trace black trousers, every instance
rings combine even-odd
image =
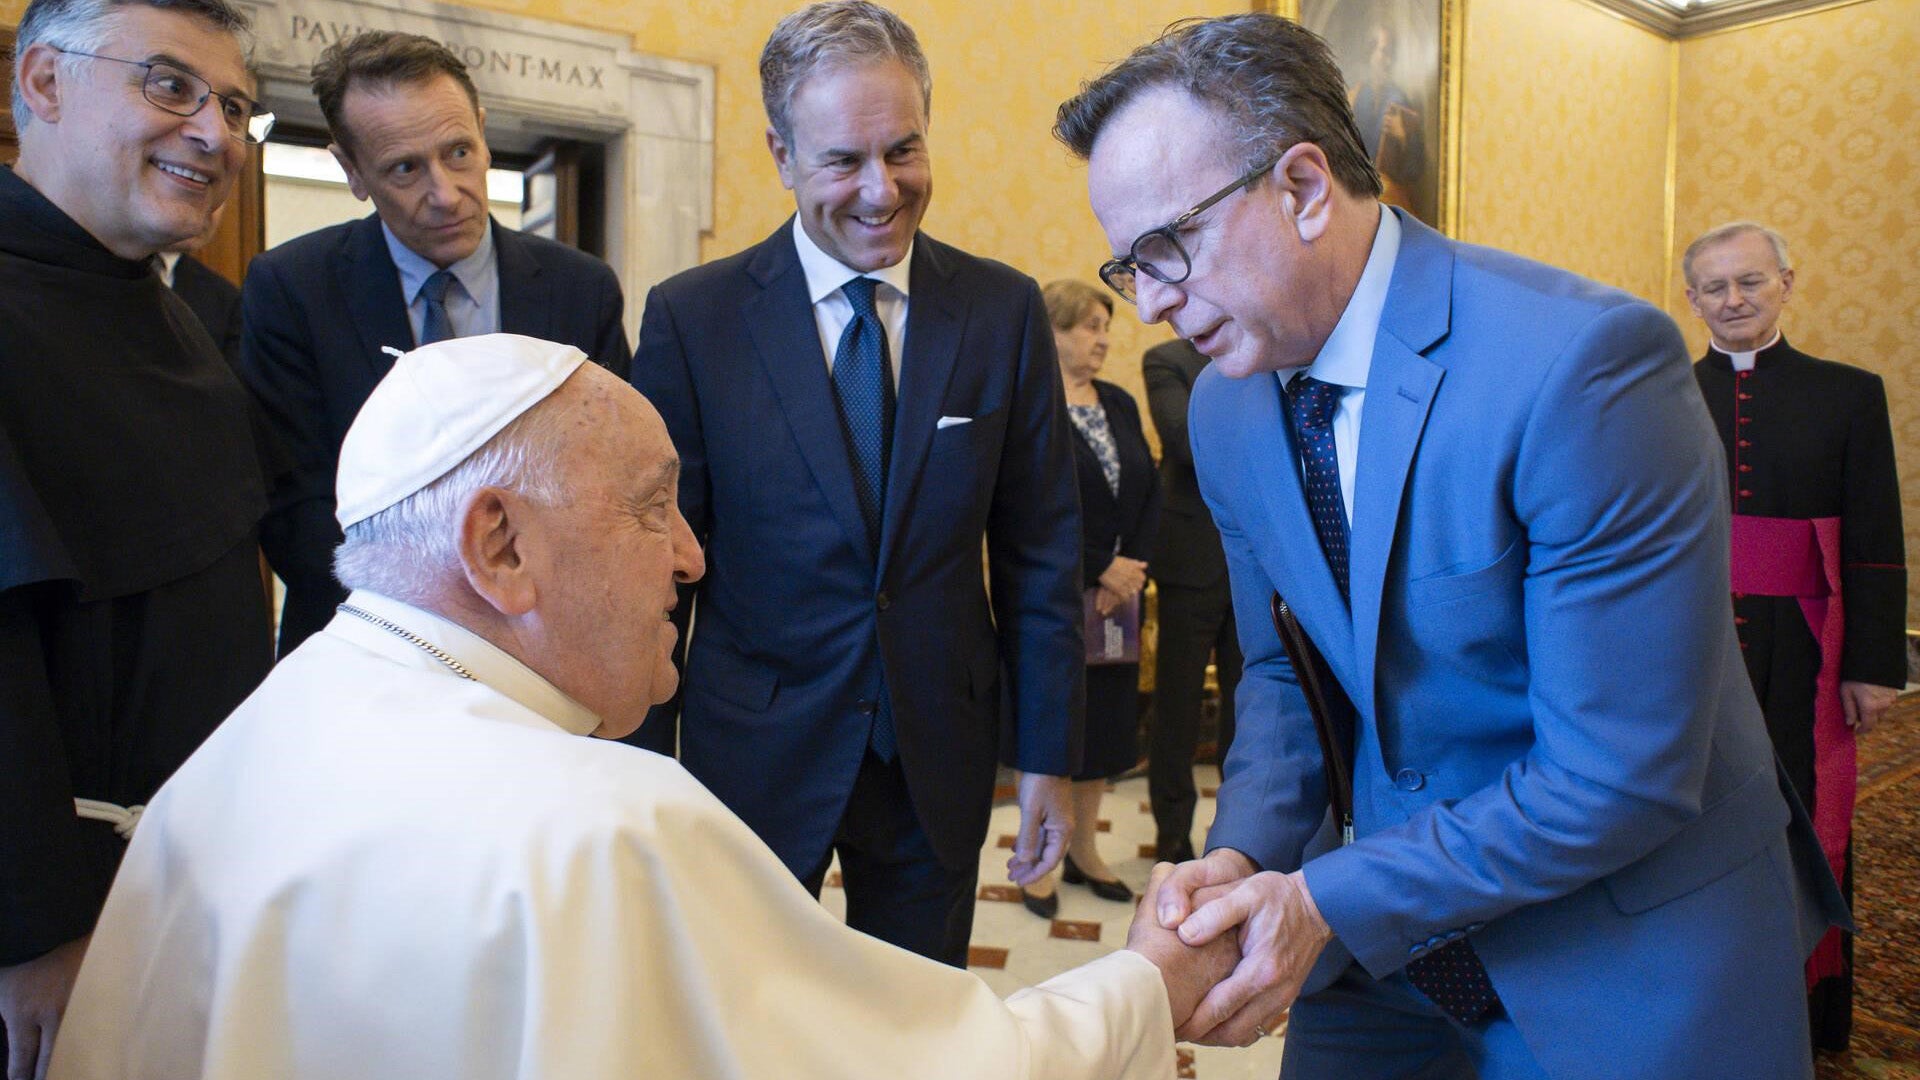
[[[1213,586],[1194,588],[1158,583],[1158,633],[1154,703],[1149,750],[1149,794],[1162,859],[1191,848],[1191,830],[1197,798],[1192,769],[1199,728],[1205,672],[1210,656],[1217,662],[1221,715],[1218,760],[1224,760],[1233,736],[1234,691],[1241,675],[1243,660],[1236,633],[1228,581],[1224,577]]]
[[[923,956],[961,968],[966,968],[978,875],[978,861],[959,871],[941,863],[928,841],[912,805],[899,761],[882,762],[869,750],[861,764],[852,793],[830,849],[803,882],[817,898],[834,854],[839,854],[848,926]]]

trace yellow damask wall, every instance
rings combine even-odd
[[[1920,553],[1920,312],[1920,213],[1914,204],[1920,170],[1920,4],[1911,0],[1870,1],[1681,43],[1675,257],[1690,238],[1735,217],[1761,220],[1782,232],[1793,248],[1797,285],[1783,321],[1786,334],[1804,351],[1876,371],[1886,382],[1900,463],[1909,566]],[[1677,268],[1667,305],[1697,351],[1704,351],[1707,334],[1688,309]],[[1920,617],[1920,574],[1909,590],[1909,623]]]
[[[1462,95],[1460,238],[1501,248],[1567,268],[1657,302],[1664,292],[1667,138],[1673,45],[1654,34],[1577,0],[1467,0]]]

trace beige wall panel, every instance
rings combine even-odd
[[[1667,139],[1672,44],[1577,0],[1468,0],[1462,111],[1462,238],[1554,264],[1658,302],[1664,290]]]
[[[1873,370],[1886,380],[1900,464],[1909,566],[1920,549],[1920,316],[1920,212],[1914,196],[1920,188],[1920,1],[1874,0],[1681,43],[1676,247],[1718,223],[1737,218],[1759,219],[1782,232],[1793,248],[1797,288],[1784,319],[1785,332],[1803,351]],[[1697,353],[1705,348],[1706,332],[1688,310],[1676,269],[1670,306]],[[1909,591],[1909,625],[1920,611],[1920,576],[1914,576]]]

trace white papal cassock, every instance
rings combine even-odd
[[[56,1047],[54,1078],[170,1078],[552,1078],[1140,1077],[1161,1080],[1174,1074],[1170,1009],[1156,968],[1124,950],[1001,1001],[976,977],[850,931],[817,904],[752,833],[671,759],[587,737],[598,719],[506,654],[450,622],[362,590],[349,602],[437,645],[479,679],[469,682],[413,642],[346,613],[291,655],[161,790],[144,815],[101,918]]]

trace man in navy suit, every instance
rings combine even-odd
[[[368,394],[393,364],[384,346],[405,352],[426,341],[504,331],[572,344],[623,377],[629,359],[620,286],[609,266],[588,254],[498,225],[487,212],[486,173],[491,161],[483,132],[485,113],[464,63],[441,44],[417,35],[374,30],[329,47],[313,67],[313,86],[334,141],[330,147],[357,198],[374,202],[375,215],[298,237],[251,261],[243,291],[242,371],[298,463],[291,482],[278,491],[262,530],[262,546],[287,588],[278,644],[282,656],[327,623],[346,593],[332,575],[332,553],[342,538],[334,516],[334,475],[341,441]]]
[[[684,765],[748,823],[816,894],[837,851],[851,925],[921,954],[963,966],[998,758],[1021,770],[1022,825],[1009,869],[1022,885],[1052,868],[1071,829],[1067,776],[1076,770],[1083,708],[1079,512],[1073,457],[1052,339],[1040,293],[1032,279],[918,232],[930,193],[927,63],[910,28],[887,10],[856,0],[836,0],[789,15],[774,31],[760,61],[771,153],[799,212],[759,245],[661,283],[647,298],[632,380],[664,416],[682,459],[681,508],[707,550],[687,652],[677,748]],[[637,735],[642,744],[674,752],[673,717],[656,714]]]
[[[1283,1077],[1810,1077],[1800,964],[1826,923],[1847,917],[1800,806],[1784,791],[1724,601],[1728,570],[1725,470],[1677,328],[1654,306],[1562,271],[1446,238],[1378,202],[1379,188],[1325,43],[1285,19],[1248,15],[1178,24],[1063,105],[1057,132],[1089,165],[1090,201],[1116,256],[1102,272],[1149,323],[1165,321],[1214,361],[1195,386],[1189,430],[1201,489],[1223,537],[1246,662],[1236,735],[1205,857],[1183,865],[1150,903],[1192,943],[1238,926],[1243,959],[1181,1033],[1233,1045],[1261,1036],[1291,1004]],[[1304,666],[1290,665],[1280,632],[1287,608],[1325,660],[1287,631]],[[1196,906],[1194,890],[1212,884],[1230,891]]]

